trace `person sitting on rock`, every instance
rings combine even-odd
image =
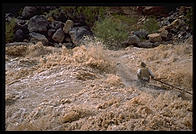
[[[137,74],[138,80],[139,80],[141,84],[145,86],[147,82],[148,84],[150,82],[150,78],[154,79],[154,75],[150,69],[149,70],[147,66],[146,68],[146,64],[143,62],[142,61],[140,65],[141,67],[142,68],[138,69]]]

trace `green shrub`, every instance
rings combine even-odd
[[[93,31],[95,34],[95,36],[103,40],[105,47],[109,49],[118,49],[122,46],[120,44],[128,38],[128,34],[127,30],[128,26],[127,25],[122,23],[123,22],[116,21],[111,17],[107,18],[106,18],[100,21],[98,21],[96,22],[94,28],[93,26]]]
[[[14,29],[16,25],[16,19],[13,18],[13,20],[12,18],[10,22],[5,22],[5,29],[6,43],[11,42],[13,41],[14,35]]]
[[[160,27],[158,22],[155,17],[152,16],[148,18],[144,23],[144,27],[142,27],[150,33],[152,33],[157,32]]]
[[[91,7],[86,6],[88,7],[78,7],[77,10],[77,14],[80,15],[80,14],[84,16],[85,17],[85,21],[89,26],[93,26],[96,20],[97,21],[99,19],[103,18],[105,12],[103,11],[105,10],[104,7],[97,7],[91,6],[93,7],[89,6]]]
[[[106,7],[102,7],[88,6],[81,6],[77,7],[69,6],[61,6],[60,9],[64,11],[63,12],[67,15],[68,15],[69,19],[72,19],[73,20],[81,16],[84,17],[84,20],[87,25],[91,27],[94,25],[95,21],[96,21],[104,16]]]
[[[51,10],[47,13],[45,12],[46,17],[48,18],[49,17],[53,17],[61,15],[60,14],[60,13],[59,9],[53,9],[55,10]]]
[[[137,29],[136,24],[137,26],[137,18],[135,17],[123,15],[115,14],[114,16],[113,14],[113,18],[117,21],[121,21],[119,22],[124,23],[128,25],[129,27],[129,31],[136,31]]]

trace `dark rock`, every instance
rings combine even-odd
[[[65,37],[64,41],[67,43],[71,43],[71,38],[67,36],[68,37]]]
[[[48,32],[48,37],[51,38],[52,38],[52,36],[55,32],[57,30],[53,29],[49,29]]]
[[[140,40],[136,35],[132,35],[128,37],[128,39],[127,43],[131,45],[137,44],[141,41]]]
[[[141,42],[136,46],[143,48],[153,48],[154,47],[154,43],[147,41],[143,41],[145,42]]]
[[[82,27],[73,27],[69,32],[70,38],[71,36],[72,41],[75,45],[79,45],[81,43],[82,39],[85,35],[91,36],[92,34],[92,32],[86,29],[89,29],[84,26]]]
[[[71,49],[75,47],[77,47],[72,43],[63,43],[62,46],[63,44],[66,48]]]
[[[49,23],[45,16],[41,15],[37,15],[33,17],[29,20],[28,27],[29,32],[39,32],[40,33],[47,32],[47,28]]]
[[[61,10],[59,8],[58,12],[51,16],[57,21],[66,22],[67,18],[65,13]]]
[[[138,9],[137,10],[140,14],[145,15],[149,15],[160,16],[164,16],[165,17],[169,15],[169,11],[168,8],[160,6],[140,6],[136,8]]]
[[[25,38],[29,37],[27,36],[29,33],[28,26],[28,22],[25,20],[16,19],[16,23],[15,30],[21,29],[24,33],[25,35],[24,34]]]
[[[37,7],[33,6],[28,6],[24,7],[24,8],[22,12],[22,17],[26,19],[28,19],[39,13],[39,9]]]
[[[132,33],[134,34],[138,37],[144,39],[146,39],[148,34],[148,32],[146,30],[142,29],[138,30],[140,31],[136,31]]]
[[[63,22],[59,21],[52,21],[51,24],[49,24],[50,27],[57,30],[57,29],[62,28],[63,28],[64,25]]]
[[[60,27],[53,35],[52,38],[53,40],[59,43],[62,43],[64,39],[65,36],[63,31]]]
[[[38,8],[43,12],[50,12],[48,11],[53,10],[57,8],[56,6],[39,6]]]
[[[48,41],[48,39],[43,35],[39,33],[37,33],[33,32],[29,34],[30,38],[31,38],[30,41],[30,42],[37,43],[39,41],[40,41],[44,44],[42,45],[47,45]]]
[[[54,47],[60,48],[61,46],[62,48],[62,44],[60,43],[54,43]]]
[[[24,40],[25,38],[24,32],[20,29],[19,29],[15,32],[14,36],[14,40],[18,42],[20,42]]]

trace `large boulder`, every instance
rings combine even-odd
[[[53,34],[52,38],[53,40],[59,43],[62,43],[64,39],[65,35],[62,29],[60,28]]]
[[[38,9],[36,6],[28,6],[24,7],[24,8],[22,12],[22,17],[26,19],[28,19],[32,17],[37,14],[39,10]]]
[[[80,45],[81,41],[82,43],[82,39],[85,35],[88,36],[90,35],[91,37],[92,33],[84,26],[82,27],[73,27],[69,32],[70,38],[71,36],[72,42],[76,45]]]
[[[37,43],[39,41],[40,41],[45,45],[47,45],[48,41],[48,39],[43,35],[39,33],[38,33],[33,32],[29,34],[30,38],[31,38],[30,41],[30,42]]]
[[[42,33],[47,32],[48,25],[49,23],[45,16],[41,15],[37,15],[33,17],[29,20],[28,27],[29,32],[37,32]]]
[[[23,31],[20,29],[19,29],[15,32],[14,36],[14,40],[18,42],[20,42],[24,40],[25,39],[25,35]]]

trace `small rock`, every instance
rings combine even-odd
[[[64,39],[65,36],[63,31],[60,27],[53,35],[52,38],[53,40],[59,43],[62,43]]]
[[[159,42],[163,39],[161,39],[161,35],[158,33],[152,33],[154,34],[149,34],[148,37],[150,41],[154,43],[155,42]]]
[[[69,49],[71,49],[75,47],[76,46],[72,43],[63,43],[62,45]]]
[[[146,30],[142,29],[141,29],[138,31],[133,32],[133,34],[140,38],[145,39],[147,37],[148,33]]]
[[[136,46],[143,48],[153,48],[154,46],[154,44],[153,43],[148,41],[143,41],[145,42],[141,42]]]
[[[54,43],[54,47],[60,48],[61,46],[62,48],[62,44],[60,43]]]
[[[65,24],[64,23],[63,31],[66,33],[70,32],[68,31],[71,30],[72,26],[73,28],[74,22],[71,20],[67,20]]]
[[[19,41],[23,41],[25,36],[22,30],[20,29],[19,29],[15,32],[14,36],[14,40],[18,42]]]

